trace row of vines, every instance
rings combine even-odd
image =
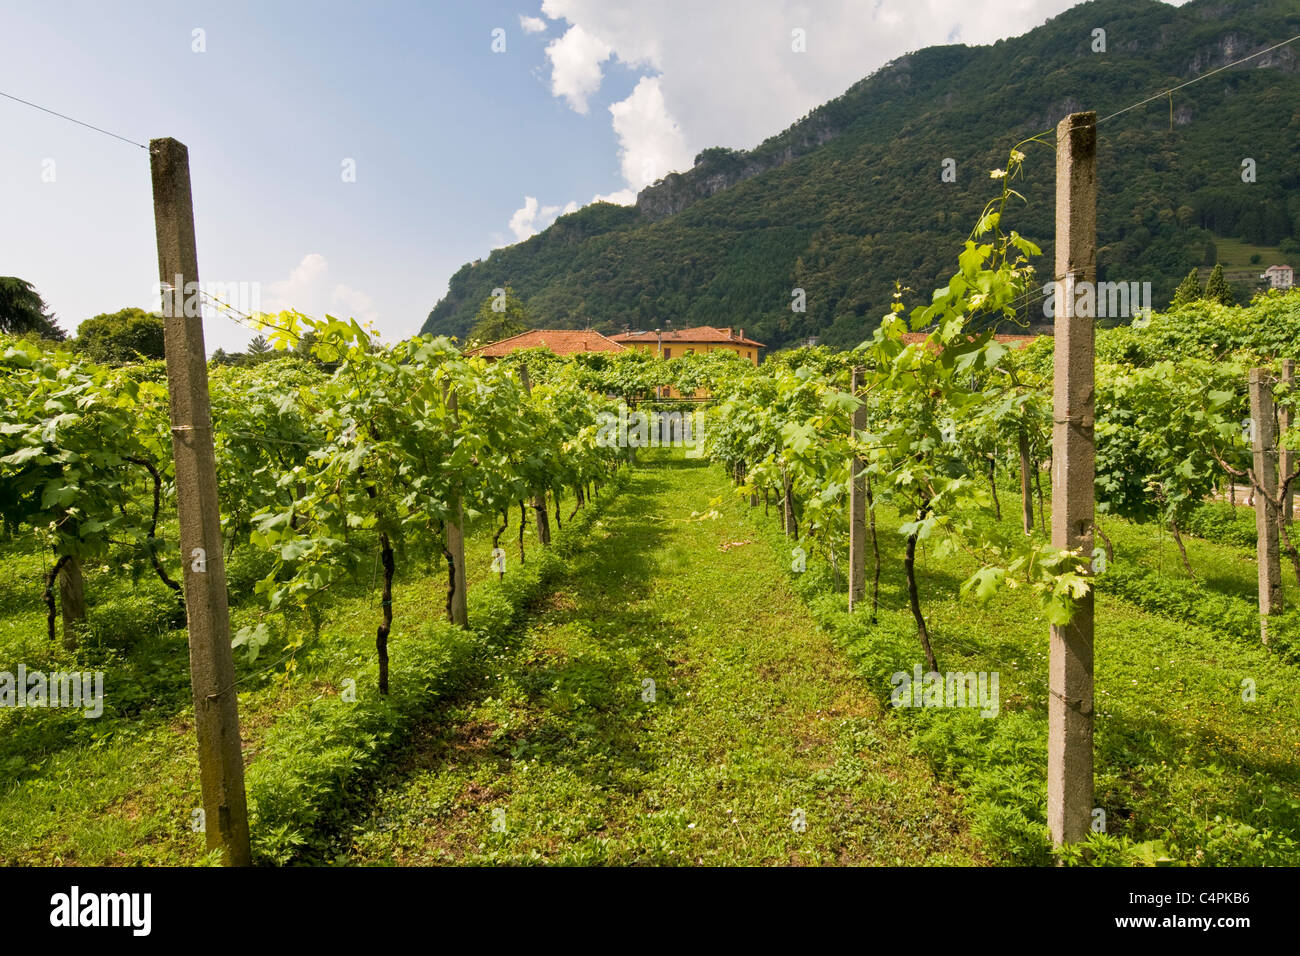
[[[253,658],[270,639],[269,623],[279,614],[317,628],[339,582],[352,580],[383,587],[377,634],[381,690],[387,689],[387,638],[393,623],[392,586],[401,561],[443,560],[448,574],[445,594],[430,594],[430,603],[445,602],[448,620],[463,625],[465,576],[449,539],[471,522],[493,534],[494,568],[503,574],[508,560],[526,562],[524,525],[534,526],[539,543],[549,544],[551,524],[562,525],[561,496],[582,507],[626,457],[626,450],[597,440],[602,412],[616,414],[615,396],[634,401],[670,381],[691,388],[694,373],[641,355],[567,363],[540,349],[494,364],[467,358],[446,338],[418,337],[388,346],[354,322],[284,313],[267,319],[277,345],[286,350],[305,336],[312,344],[311,359],[289,356],[247,367],[214,367],[210,387],[225,553],[259,552],[264,573],[254,586],[260,621],[242,628],[233,640]],[[9,339],[0,346],[0,513],[6,534],[34,534],[48,559],[43,582],[51,641],[61,608],[63,641],[71,650],[85,631],[88,605],[82,566],[108,564],[131,576],[154,575],[177,597],[175,625],[184,623],[180,553],[175,538],[175,491],[165,379],[161,362],[105,367],[35,341]]]
[[[1268,293],[1248,309],[1231,309],[1203,302],[1097,333],[1096,400],[1096,537],[1101,545],[1089,556],[1052,549],[1043,485],[1050,485],[1053,341],[1045,336],[1020,349],[1002,342],[993,330],[1012,318],[1036,285],[1031,260],[1040,250],[1002,222],[1023,154],[1012,152],[1001,196],[990,203],[959,258],[959,270],[930,303],[906,311],[903,288],[873,337],[849,353],[809,347],[775,356],[757,369],[730,366],[708,380],[715,397],[708,424],[708,450],[751,504],[773,507],[800,554],[820,553],[837,577],[843,575],[848,546],[851,461],[863,463],[874,569],[868,567],[872,613],[878,608],[880,576],[876,513],[883,506],[903,516],[904,565],[909,605],[926,662],[937,671],[914,562],[919,542],[968,552],[976,569],[962,585],[962,598],[985,601],[1005,585],[1035,591],[1050,623],[1068,622],[1074,603],[1116,556],[1103,524],[1110,518],[1156,522],[1170,532],[1192,577],[1181,535],[1203,504],[1219,493],[1230,498],[1237,482],[1253,486],[1247,373],[1258,366],[1275,370],[1278,409],[1290,409],[1294,397],[1280,375],[1281,360],[1300,353],[1300,295]],[[998,489],[1019,480],[1020,534],[1008,530]],[[1283,526],[1282,544],[1300,584],[1300,556]],[[865,404],[867,428],[852,429],[853,412]],[[1296,435],[1282,433],[1279,445],[1294,448]],[[1281,475],[1282,498],[1297,475]],[[854,367],[860,371],[856,393],[850,385]]]

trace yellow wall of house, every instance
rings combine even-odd
[[[693,351],[697,355],[721,350],[734,352],[757,367],[759,363],[759,352],[758,348],[737,343],[722,343],[706,342],[696,343],[676,341],[664,343],[664,348],[668,353],[668,359],[681,357]],[[657,340],[648,342],[623,343],[631,347],[657,353],[658,344]],[[668,399],[676,399],[684,397],[674,388],[668,387],[660,397]],[[700,398],[708,397],[707,390],[702,390],[693,397]]]
[[[669,351],[669,358],[681,357],[691,351],[699,355],[721,350],[734,352],[755,366],[759,365],[759,349],[753,346],[731,343],[696,343],[676,341],[664,343],[664,348]],[[657,353],[658,349],[657,341],[640,342],[623,342],[626,347]]]

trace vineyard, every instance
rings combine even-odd
[[[247,367],[213,367],[209,387],[222,539],[219,553],[180,548],[174,421],[162,362],[103,366],[36,339],[6,337],[0,353],[0,661],[7,706],[0,710],[0,861],[7,863],[220,863],[224,852],[202,809],[186,658],[187,580],[221,567],[229,595],[235,678],[211,696],[236,695],[252,862],[891,863],[1294,865],[1300,862],[1300,766],[1297,762],[1300,558],[1291,536],[1293,358],[1300,353],[1300,294],[1266,294],[1244,308],[1197,302],[1096,333],[1094,548],[1053,546],[1053,338],[1013,348],[992,332],[1034,290],[1037,246],[1008,226],[1024,153],[1015,150],[946,287],[922,306],[902,287],[871,339],[849,352],[796,348],[755,367],[725,352],[663,360],[641,353],[561,357],[537,348],[490,363],[432,336],[386,344],[359,323],[290,312],[254,317],[285,356]],[[1047,823],[1048,627],[1068,628],[1086,603],[1096,614],[1095,798],[1086,839],[1055,841]],[[79,673],[103,680],[68,710],[65,687],[11,676]],[[654,402],[666,385],[696,400]],[[1295,589],[1266,563],[1294,570]]]

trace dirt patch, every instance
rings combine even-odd
[[[537,609],[543,611],[561,611],[568,612],[576,610],[578,606],[572,595],[565,591],[556,591],[548,595],[536,605]]]
[[[439,730],[433,738],[417,745],[405,765],[407,770],[430,769],[446,763],[450,759],[480,759],[488,757],[494,751],[494,742],[498,725],[494,722],[472,719]]]

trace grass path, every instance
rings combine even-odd
[[[571,864],[955,864],[983,862],[958,799],[907,746],[876,700],[794,594],[770,547],[753,540],[740,502],[710,503],[727,491],[726,479],[702,462],[672,461],[639,470],[593,534],[595,541],[533,615],[518,648],[503,656],[487,691],[417,738],[376,794],[370,816],[359,821],[338,862],[388,864],[531,862]]]

